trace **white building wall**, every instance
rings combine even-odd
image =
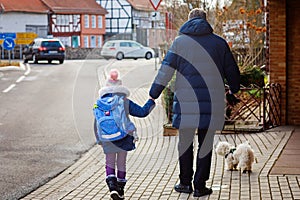
[[[132,33],[132,18],[131,13],[132,15],[132,6],[125,0],[96,0],[100,5],[108,11],[108,14],[106,14],[106,29],[107,33]]]
[[[47,14],[43,14],[23,13],[15,12],[11,12],[9,13],[4,13],[0,14],[0,32],[26,32],[26,25],[35,26],[47,26],[48,24]]]

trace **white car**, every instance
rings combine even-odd
[[[136,59],[139,58],[143,58],[150,59],[154,57],[155,53],[153,49],[149,47],[146,47],[139,43],[135,41],[129,40],[108,40],[103,46],[102,51],[101,49],[101,54],[105,59],[112,58],[112,57],[118,59],[116,60],[121,60],[124,58],[132,58]]]

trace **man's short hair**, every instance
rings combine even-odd
[[[206,20],[206,12],[203,10],[199,8],[195,8],[193,9],[189,12],[188,19],[191,19],[197,17],[201,18],[205,20]]]

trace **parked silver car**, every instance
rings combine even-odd
[[[153,49],[149,47],[146,47],[139,43],[135,41],[131,40],[110,40],[105,43],[101,51],[101,57],[102,55],[105,59],[112,58],[116,58],[117,60],[121,60],[124,58],[134,58],[132,59],[143,58],[150,59],[154,57],[155,53]]]

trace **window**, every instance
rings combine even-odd
[[[89,46],[89,37],[88,36],[84,36],[84,47],[88,48]]]
[[[139,44],[135,43],[130,43],[131,45],[131,47],[137,47],[135,48],[140,47],[141,47]]]
[[[103,26],[102,19],[103,21],[102,16],[98,16],[98,28],[103,28]]]
[[[92,15],[92,28],[96,28],[96,16],[94,15]]]
[[[115,45],[115,43],[109,41],[105,43],[105,46],[108,47],[114,47]]]
[[[56,15],[56,24],[58,25],[62,25],[63,24],[62,21],[62,15]]]
[[[53,41],[49,40],[51,41],[42,41],[41,46],[44,47],[61,47],[61,45],[59,41]]]
[[[84,24],[85,28],[89,28],[89,15],[84,15]]]
[[[91,47],[94,48],[96,47],[96,37],[95,36],[91,36]]]
[[[98,47],[102,47],[102,36],[98,36],[98,41],[97,39],[98,43]]]
[[[120,47],[130,47],[132,45],[128,42],[120,42]]]
[[[73,18],[73,24],[76,25],[80,22],[80,16],[78,15],[74,15],[72,16]]]

